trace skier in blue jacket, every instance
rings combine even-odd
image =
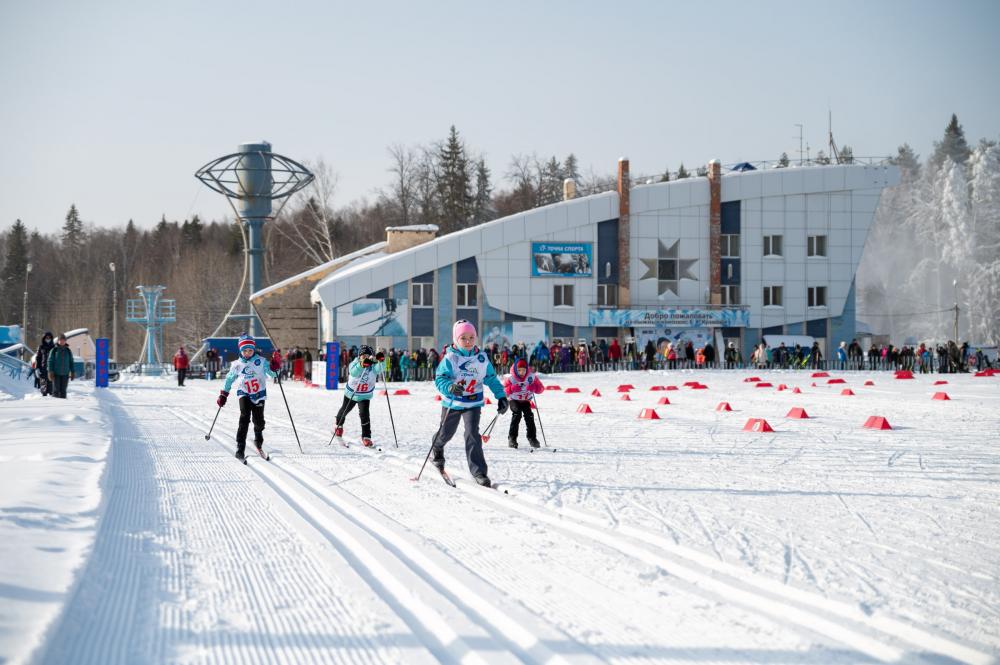
[[[504,390],[487,355],[476,346],[477,333],[474,325],[467,320],[458,320],[453,327],[453,344],[447,347],[436,372],[435,383],[438,390],[443,396],[441,425],[432,442],[432,462],[439,471],[444,472],[444,445],[455,435],[460,420],[464,420],[466,454],[470,472],[479,484],[487,487],[491,486],[479,431],[480,415],[484,400],[484,385],[489,387],[497,401],[498,413],[502,415],[507,411],[508,403]]]
[[[384,355],[380,351],[376,356],[371,346],[363,345],[360,349],[360,355],[352,361],[349,367],[349,377],[342,404],[336,416],[334,437],[343,446],[343,426],[350,411],[357,405],[362,429],[362,444],[366,447],[373,447],[370,418],[370,403],[378,381],[385,374]]]

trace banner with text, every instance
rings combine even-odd
[[[593,259],[592,243],[542,243],[534,242],[532,246],[532,276],[545,277],[593,277],[592,269]]]
[[[589,325],[594,326],[625,327],[639,327],[643,326],[658,327],[670,326],[675,327],[749,327],[749,310],[732,308],[724,309],[669,308],[654,310],[589,310]]]

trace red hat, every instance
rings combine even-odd
[[[522,358],[518,359],[514,366],[515,372],[520,378],[526,375],[528,371],[528,363]]]

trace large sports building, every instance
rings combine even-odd
[[[647,340],[693,340],[696,346],[735,342],[745,354],[766,335],[806,335],[818,340],[825,351],[856,335],[854,277],[882,190],[899,182],[898,170],[890,165],[831,165],[723,172],[718,163],[709,163],[708,176],[630,187],[627,159],[620,162],[617,191],[566,200],[437,238],[434,227],[401,227],[388,229],[388,240],[255,294],[255,300],[265,299],[305,279],[315,308],[313,339],[400,348],[439,347],[451,341],[452,322],[460,317],[476,323],[484,343],[616,338],[643,346]]]

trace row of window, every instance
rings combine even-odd
[[[433,293],[433,283],[413,283],[411,291],[411,306],[416,307],[429,308],[434,306]],[[456,284],[456,292],[455,305],[458,307],[477,307],[478,303],[477,284]]]
[[[413,283],[412,288],[412,307],[433,307],[433,283]],[[457,284],[456,289],[456,307],[478,307],[477,284]],[[574,305],[574,284],[558,284],[553,286],[553,304],[558,307]],[[597,289],[597,306],[617,306],[617,286],[613,284],[598,284]],[[783,286],[764,286],[763,291],[763,306],[783,306]],[[721,290],[721,305],[741,305],[740,285],[722,285]],[[826,307],[826,286],[813,286],[807,288],[808,307]]]
[[[763,256],[768,257],[778,257],[783,256],[783,235],[764,235],[763,240]],[[721,257],[726,258],[738,258],[740,254],[740,235],[721,235]],[[827,235],[807,236],[807,257],[826,257]]]

